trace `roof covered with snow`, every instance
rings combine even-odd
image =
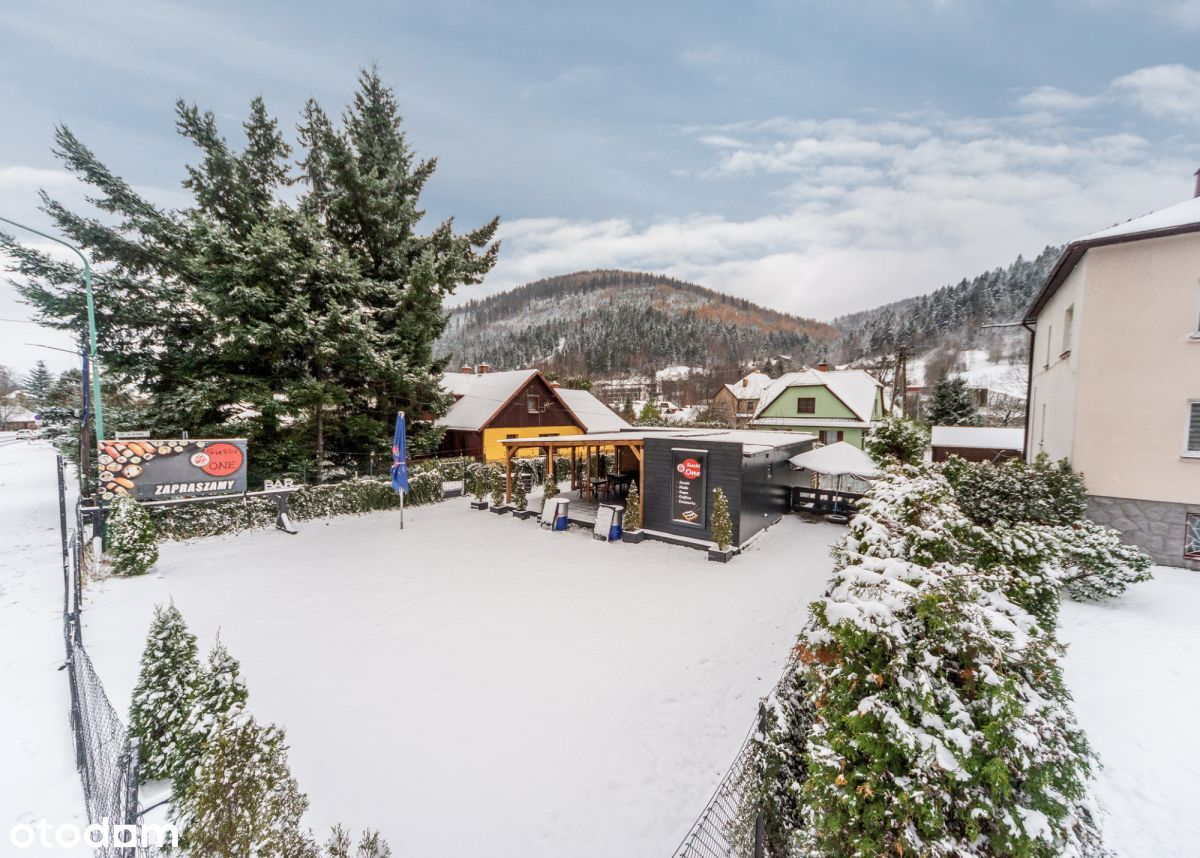
[[[708,428],[639,427],[627,431],[591,433],[580,435],[557,436],[552,438],[532,437],[501,440],[501,444],[508,446],[537,446],[551,442],[562,445],[602,445],[626,441],[643,441],[648,438],[656,438],[686,440],[691,439],[742,444],[744,456],[817,440],[815,435],[798,432],[778,432]]]
[[[477,374],[455,373],[443,373],[442,389],[458,398],[445,415],[438,419],[435,425],[449,429],[479,431],[538,371],[533,369],[515,371],[491,372]]]
[[[759,400],[774,380],[768,375],[758,371],[750,373],[735,383],[724,385],[738,400]]]
[[[612,432],[630,428],[632,425],[588,391],[562,388],[554,388],[555,392],[584,425],[586,432]]]
[[[948,426],[933,426],[932,431],[932,439],[931,443],[933,447],[952,447],[1009,450],[1024,450],[1024,427],[996,427]]]
[[[1025,314],[1025,321],[1030,322],[1036,320],[1038,314],[1090,248],[1105,245],[1163,237],[1171,235],[1200,231],[1200,196],[1090,234],[1071,242],[1064,250]]]
[[[867,372],[862,370],[839,370],[823,371],[815,369],[807,369],[802,371],[787,373],[777,379],[767,388],[756,409],[755,416],[759,416],[767,407],[793,386],[825,386],[839,399],[862,421],[871,421],[878,392],[882,385]]]

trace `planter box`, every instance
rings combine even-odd
[[[528,510],[513,510],[511,515],[521,520],[526,520],[537,515],[535,511],[526,509]]]
[[[510,508],[506,506],[492,506],[490,511],[501,516],[510,512]]]
[[[716,562],[727,563],[734,556],[734,548],[728,548],[723,550],[712,548],[708,550],[708,560]]]
[[[626,543],[635,544],[641,543],[645,536],[644,532],[639,529],[637,530],[623,530],[621,536],[621,541]]]
[[[484,510],[488,509],[489,505],[488,501],[471,501],[471,508],[475,510]]]

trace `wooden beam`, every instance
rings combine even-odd
[[[638,491],[639,491],[638,527],[641,529],[644,521],[644,513],[646,502],[646,498],[644,478],[645,473],[643,451],[636,447],[632,447],[638,459],[639,469]]]
[[[570,477],[570,484],[571,490],[578,490],[577,461],[577,448],[574,444],[571,446],[570,461],[571,472]]]

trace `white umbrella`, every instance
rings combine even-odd
[[[837,477],[837,494],[840,495],[843,476],[848,475],[867,480],[879,477],[882,473],[878,466],[870,456],[858,448],[844,441],[841,441],[798,454],[790,458],[789,463],[796,469],[805,469],[821,474]]]

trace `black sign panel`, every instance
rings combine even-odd
[[[109,501],[119,495],[130,495],[139,500],[149,500],[241,492],[247,489],[247,449],[245,439],[188,440],[181,439],[139,440],[123,439],[102,442],[99,452],[98,461],[102,486],[101,500]]]
[[[707,468],[707,451],[672,448],[673,477],[672,502],[672,519],[677,523],[702,529],[706,528]]]

